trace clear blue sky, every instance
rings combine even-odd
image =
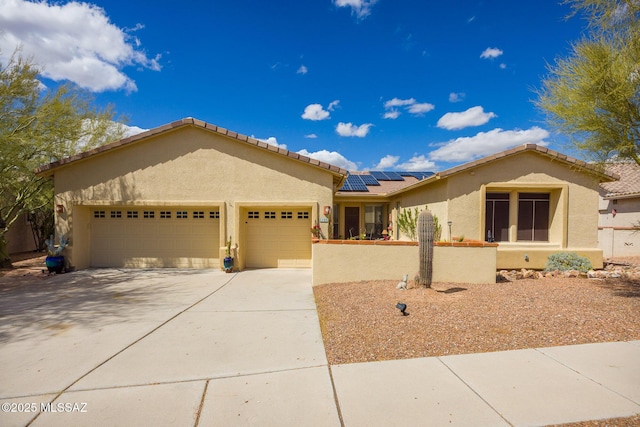
[[[87,3],[0,0],[0,58],[4,64],[18,44],[44,68],[42,83],[49,87],[69,80],[93,92],[98,105],[114,104],[116,111],[129,117],[128,125],[146,130],[185,117],[194,117],[349,169],[440,170],[527,142],[542,144],[567,153],[560,136],[553,134],[532,102],[548,62],[567,53],[570,43],[578,39],[585,23],[579,18],[565,19],[571,9],[555,0],[463,0],[441,1],[407,0],[292,0],[174,1],[100,0]]]

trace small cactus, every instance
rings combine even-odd
[[[419,264],[418,285],[429,288],[431,287],[432,280],[433,260],[434,228],[434,223],[433,216],[429,210],[423,210],[418,217],[418,230],[419,252]]]

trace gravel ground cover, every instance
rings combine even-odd
[[[570,278],[555,277],[540,279],[528,279],[490,284],[466,284],[434,283],[431,289],[413,288],[404,291],[396,289],[397,281],[374,281],[321,285],[313,288],[329,364],[337,364],[496,351],[614,341],[640,340],[640,284],[639,280]],[[640,426],[640,415],[634,417],[567,424],[563,427],[577,427]],[[615,261],[640,266],[640,256]],[[395,306],[399,302],[406,304],[409,315],[403,316]]]
[[[496,351],[614,341],[640,340],[640,283],[617,279],[545,278],[493,284],[458,284],[434,283],[432,289],[412,288],[404,291],[396,289],[396,282],[380,281],[322,285],[313,288],[329,364],[336,364]],[[399,302],[406,304],[409,315],[403,317],[395,305]]]

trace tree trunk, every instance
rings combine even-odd
[[[8,243],[5,238],[6,230],[5,228],[4,230],[0,230],[0,268],[12,268],[12,264],[8,252]]]

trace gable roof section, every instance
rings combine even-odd
[[[631,161],[626,162],[617,162],[607,163],[605,166],[605,170],[610,173],[619,175],[620,179],[617,181],[601,183],[600,186],[605,191],[604,198],[611,199],[615,198],[640,197],[640,165]]]
[[[585,162],[536,144],[524,144],[483,158],[470,162],[439,172],[416,183],[398,190],[389,194],[390,195],[398,194],[403,192],[438,180],[447,178],[453,175],[471,170],[478,167],[524,152],[532,152],[558,161],[568,166],[579,170],[588,174],[594,175],[602,182],[612,182],[621,178],[618,174],[602,170],[598,165]]]
[[[197,127],[235,140],[241,143],[253,146],[258,149],[262,149],[298,161],[329,171],[339,178],[338,187],[342,184],[348,172],[346,170],[330,164],[272,145],[266,143],[257,139],[199,120],[192,118],[186,118],[134,135],[58,161],[42,166],[36,170],[36,173],[42,175],[51,175],[58,168],[114,150],[131,145],[147,138],[169,132],[182,127],[189,126]]]

